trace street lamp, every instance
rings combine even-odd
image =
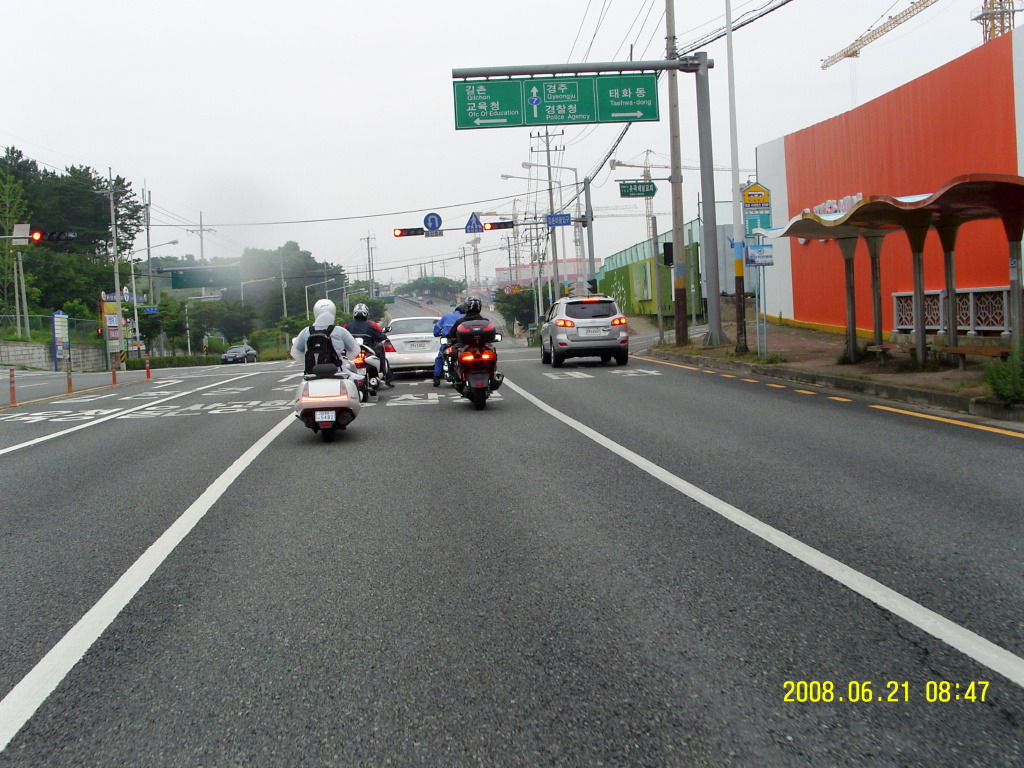
[[[583,179],[583,190],[586,206],[586,216],[582,220],[587,229],[588,263],[586,273],[586,280],[594,279],[596,272],[596,265],[594,253],[593,226],[593,212],[590,191],[591,178],[588,176]],[[575,200],[576,206],[576,218],[580,221],[579,198],[579,181],[577,169],[573,167],[525,162],[521,166],[526,169],[537,167],[556,168],[573,172],[577,191]],[[578,244],[579,233],[577,228],[576,235]],[[555,274],[557,275],[557,268]]]
[[[244,302],[244,285],[247,284],[255,283],[273,280],[277,280],[277,277],[267,277],[269,278],[264,278],[245,281],[240,282],[240,301]]]
[[[308,288],[313,287],[319,285],[325,285],[326,283],[333,282],[337,277],[332,277],[323,281],[317,282],[312,284],[306,285],[304,291],[305,296],[305,300],[306,314],[308,319],[310,315],[309,305],[308,294]]]
[[[134,264],[132,262],[131,275],[131,286],[133,306],[133,315],[135,332],[136,352],[141,348],[139,328],[135,274]],[[125,255],[129,257],[136,253],[153,248],[161,247],[169,245],[176,245],[179,241],[177,239],[157,245],[133,250]],[[118,257],[115,252],[115,272],[117,272],[117,266]]]

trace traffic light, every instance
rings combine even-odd
[[[673,243],[669,242],[665,242],[663,245],[663,258],[665,266],[673,266],[674,262],[674,250]]]
[[[514,221],[500,221],[496,222],[488,222],[483,224],[484,230],[489,231],[499,229],[505,229],[512,228],[516,225]]]
[[[598,293],[598,282],[596,278],[594,279],[588,279],[587,282],[588,288],[591,293]]]
[[[406,228],[404,229],[396,228],[392,231],[395,237],[415,236],[420,236],[424,235],[424,228]]]
[[[77,233],[64,231],[47,231],[33,230],[30,234],[30,239],[32,243],[44,242],[51,242],[73,240],[77,238]]]

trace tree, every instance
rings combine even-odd
[[[229,343],[239,342],[246,338],[252,333],[258,313],[254,306],[240,302],[218,302],[214,305],[218,314],[215,327],[222,331]]]
[[[521,292],[507,295],[502,292],[496,292],[494,304],[495,308],[505,319],[508,325],[512,325],[514,320],[525,326],[535,322],[536,304],[534,289],[526,289]]]
[[[4,235],[12,234],[14,224],[27,222],[27,207],[23,186],[12,174],[0,169],[0,226]],[[14,302],[12,292],[14,285],[14,251],[10,240],[4,239],[0,259],[0,312],[11,313]]]
[[[407,294],[419,294],[433,296],[450,300],[466,290],[465,282],[460,280],[454,280],[443,277],[429,276],[422,276],[396,289],[396,293]]]

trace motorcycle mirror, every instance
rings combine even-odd
[[[501,342],[502,338],[502,334],[498,333],[495,336],[495,342]]]

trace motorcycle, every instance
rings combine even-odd
[[[363,385],[359,387],[359,396],[361,401],[365,402],[372,396],[377,396],[381,384],[380,369],[380,359],[374,349],[368,343],[368,338],[361,336],[354,336],[355,340],[360,344],[360,352],[352,361],[357,371],[363,378]]]
[[[497,353],[494,343],[501,341],[501,335],[497,333],[492,322],[485,320],[475,320],[461,323],[457,327],[457,345],[451,356],[454,360],[453,380],[457,391],[472,402],[476,410],[483,410],[490,394],[500,388],[504,375],[497,371]]]
[[[303,375],[293,405],[296,417],[316,433],[320,433],[324,442],[333,442],[337,430],[344,429],[359,415],[361,397],[357,383],[360,377],[344,367],[340,368],[330,363],[314,365],[311,372]]]

